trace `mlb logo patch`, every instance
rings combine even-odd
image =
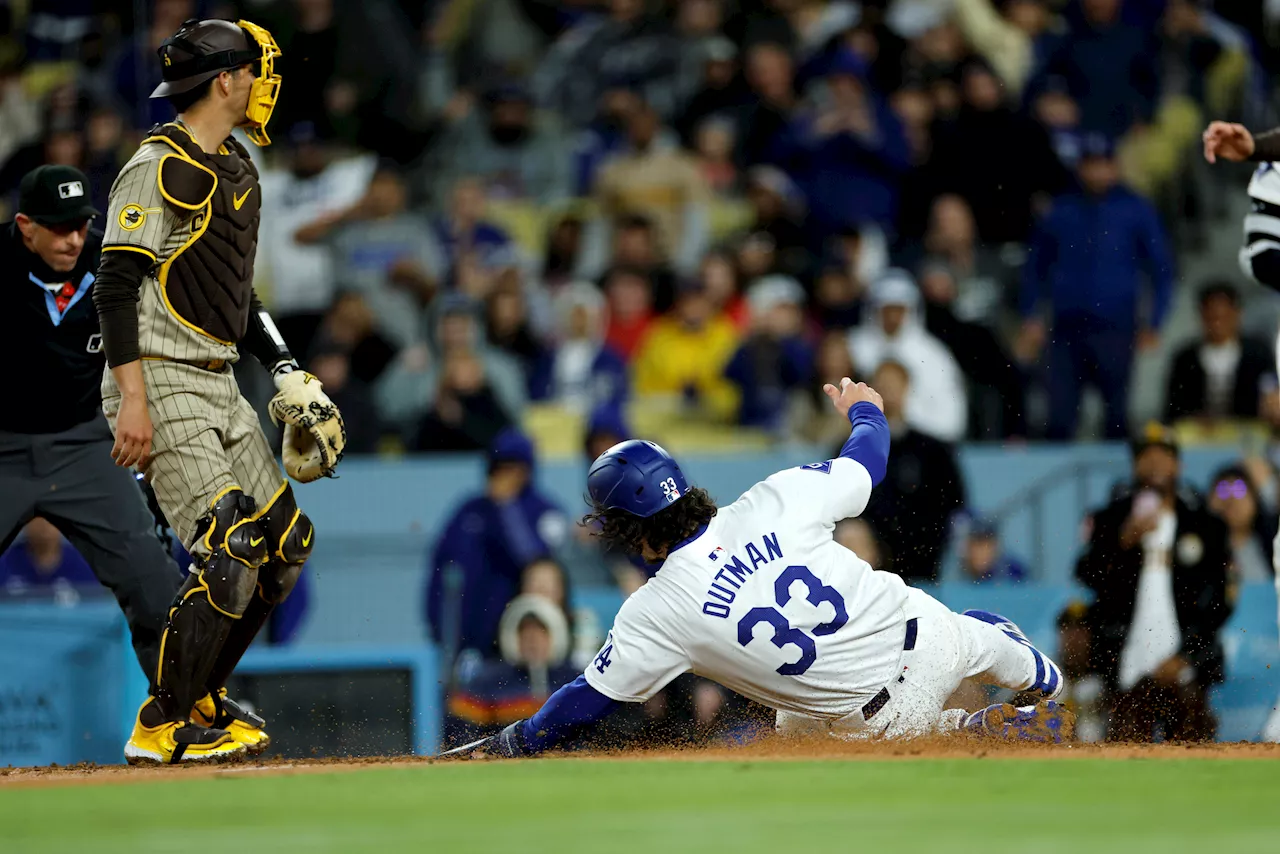
[[[72,181],[59,184],[58,189],[59,195],[61,199],[67,199],[79,197],[83,197],[85,193],[82,182],[78,181]]]
[[[718,561],[720,557],[720,554],[724,552],[723,547],[717,546],[708,556],[711,561]]]

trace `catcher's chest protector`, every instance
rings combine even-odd
[[[173,309],[181,318],[212,337],[231,344],[242,338],[247,327],[262,195],[257,170],[244,148],[232,137],[226,139],[219,154],[207,155],[183,129],[173,124],[153,129],[152,138],[160,136],[180,150],[162,160],[159,177],[162,193],[173,206],[192,212],[188,242],[160,268],[160,282]]]

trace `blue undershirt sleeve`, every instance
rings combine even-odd
[[[558,689],[534,715],[523,724],[524,746],[529,753],[539,753],[552,748],[578,728],[591,724],[605,717],[618,703],[590,686],[583,675],[579,675],[574,681]]]
[[[863,465],[871,477],[873,487],[877,485],[885,478],[890,447],[890,433],[888,423],[880,409],[870,402],[859,402],[850,408],[848,415],[852,428],[850,436],[843,446],[838,456],[851,459]]]

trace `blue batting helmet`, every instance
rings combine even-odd
[[[597,506],[609,509],[619,509],[638,517],[649,517],[673,503],[688,492],[688,484],[676,460],[656,443],[640,440],[628,440],[614,446],[599,456],[591,466],[587,479],[588,491],[592,500]]]

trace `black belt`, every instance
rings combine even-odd
[[[882,688],[861,710],[865,721],[870,720],[888,703],[891,698],[887,688]],[[918,630],[918,622],[916,618],[912,618],[906,621],[906,629],[903,647],[904,651],[913,650],[916,645]]]

